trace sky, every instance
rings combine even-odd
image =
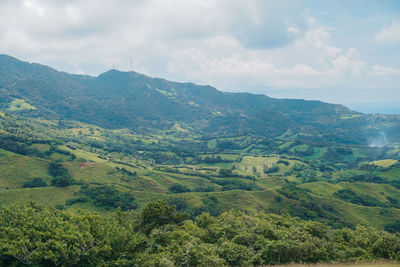
[[[35,62],[50,66],[62,71],[79,74],[97,75],[113,68],[124,71],[132,70],[152,76],[177,81],[211,85],[223,91],[265,94],[272,97],[311,99],[343,104],[362,112],[400,113],[400,1],[376,0],[314,0],[278,0],[131,0],[0,0],[0,54],[7,54],[29,62]]]

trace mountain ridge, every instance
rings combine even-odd
[[[166,129],[177,123],[185,125],[198,133],[208,136],[230,136],[250,134],[268,137],[276,137],[286,134],[299,135],[309,135],[318,139],[322,134],[322,142],[330,142],[366,144],[369,136],[376,135],[381,131],[388,132],[388,139],[397,141],[398,135],[395,130],[400,128],[400,120],[395,116],[372,116],[353,111],[343,105],[331,104],[320,101],[295,99],[275,99],[262,94],[222,92],[211,86],[191,83],[179,83],[160,78],[155,78],[136,72],[124,72],[113,69],[96,76],[69,74],[40,64],[23,62],[4,54],[0,56],[0,108],[5,111],[15,99],[22,99],[35,108],[34,110],[16,110],[12,112],[27,116],[42,117],[54,119],[70,119],[94,124],[111,129],[124,128],[145,132],[149,130]],[[371,122],[379,126],[373,128],[367,127]],[[395,123],[387,128],[388,120]]]

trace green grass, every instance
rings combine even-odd
[[[211,167],[209,166],[213,167],[216,167],[224,169],[231,169],[232,167],[232,163],[199,163],[201,164],[196,164],[196,166]]]
[[[297,145],[289,149],[289,151],[291,151],[293,153],[299,153],[307,151],[307,150],[309,147],[308,145],[304,144],[300,145]]]
[[[0,189],[9,188],[20,188],[26,182],[39,177],[46,181],[49,185],[51,178],[48,172],[48,167],[49,161],[40,158],[24,156],[12,153],[13,152],[5,152],[4,150],[0,150]]]
[[[83,150],[79,149],[73,150],[69,148],[64,146],[60,146],[61,149],[68,151],[74,154],[78,158],[82,158],[88,160],[86,161],[101,162],[105,162],[106,160],[99,158],[97,154]]]
[[[398,162],[397,160],[391,159],[385,159],[383,160],[379,160],[371,162],[369,163],[371,164],[382,167],[386,168],[391,166]]]
[[[334,184],[326,182],[311,182],[313,183],[308,183],[300,185],[301,188],[307,189],[314,193],[315,194],[325,196],[331,196],[337,191],[341,189],[343,189],[343,187],[337,184]]]
[[[211,139],[213,140],[209,140],[207,144],[207,147],[211,149],[214,149],[216,147],[217,143],[216,139]]]
[[[353,114],[351,115],[345,115],[340,118],[345,120],[348,119],[352,119],[361,117],[361,115],[359,114]]]
[[[362,149],[358,148],[352,148],[353,154],[353,155],[356,159],[358,157],[362,158],[366,156]]]
[[[22,99],[15,99],[11,102],[10,102],[7,110],[10,111],[18,111],[29,110],[33,110],[37,108],[33,106],[26,102]]]
[[[292,145],[294,142],[290,141],[291,142],[285,142],[278,147],[281,149],[283,149],[287,147]]]
[[[122,172],[117,170],[115,166],[107,162],[64,162],[64,166],[70,171],[75,180],[80,181],[87,183],[98,183],[112,185],[117,185],[134,190],[146,191],[163,192],[165,191],[163,187],[156,183],[154,180],[142,175],[142,171],[137,171],[138,175],[133,177],[125,174]],[[124,166],[123,167],[135,172],[135,169]]]
[[[386,224],[400,219],[400,210],[396,208],[376,207],[357,205],[334,198],[333,194],[338,190],[346,188],[351,189],[358,194],[367,194],[376,198],[383,203],[389,204],[389,203],[385,196],[390,196],[400,200],[400,190],[394,188],[388,185],[382,184],[360,183],[345,183],[331,184],[324,182],[317,182],[313,183],[302,184],[300,187],[310,190],[313,194],[320,195],[322,198],[324,203],[331,205],[338,211],[340,215],[352,223],[375,227],[381,229],[383,229]]]
[[[79,192],[80,186],[73,185],[75,186],[71,186],[63,188],[52,187],[32,188],[15,189],[5,190],[0,190],[0,204],[9,204],[13,203],[20,202],[36,201],[50,207],[54,207],[57,203],[58,204],[64,205],[66,200],[73,197],[75,192]]]
[[[381,202],[390,206],[390,202],[386,199],[389,196],[396,199],[400,202],[400,190],[397,189],[389,185],[383,184],[379,184],[359,182],[352,183],[342,182],[337,184],[333,184],[325,182],[315,182],[311,183],[307,183],[300,186],[301,187],[309,190],[315,194],[326,196],[333,196],[334,193],[341,189],[350,189],[354,191],[357,195],[365,194],[375,198]]]
[[[383,229],[386,224],[394,222],[400,220],[400,210],[393,208],[372,207],[368,207],[347,203],[343,202],[342,205],[334,202],[330,202],[335,208],[339,213],[340,216],[342,216],[352,223],[357,225],[358,224],[377,228],[378,229]]]
[[[394,180],[400,180],[400,168],[398,167],[395,168],[386,170],[379,172],[379,175],[385,178],[386,178],[391,181]]]
[[[58,160],[59,160],[63,161],[68,160],[72,158],[68,155],[66,155],[56,152],[54,154],[53,152],[50,156],[50,158],[57,161]]]
[[[268,168],[272,167],[274,165],[279,165],[279,172],[270,174],[268,175],[277,175],[277,174],[281,175],[290,169],[296,164],[304,164],[297,160],[282,158],[277,155],[271,155],[269,156],[244,156],[240,162],[234,162],[233,164],[236,170],[240,172],[248,175],[252,175],[254,174],[253,170],[256,169],[256,173],[262,176],[265,176],[264,171],[264,166]],[[277,162],[281,159],[286,161],[290,164],[287,166]]]
[[[224,154],[218,153],[220,154],[204,154],[199,156],[203,159],[207,157],[212,157],[216,158],[217,157],[221,157],[222,160],[231,160],[233,161],[241,157],[239,156],[241,155],[235,154]]]
[[[41,152],[45,152],[49,150],[50,149],[50,145],[46,144],[42,144],[38,143],[39,144],[33,144],[30,146],[37,149],[37,150]]]
[[[242,209],[250,212],[271,210],[286,212],[294,207],[296,201],[289,199],[279,202],[274,199],[279,195],[276,190],[286,184],[286,180],[297,182],[302,181],[294,175],[284,176],[295,164],[307,164],[302,159],[312,160],[322,158],[327,151],[326,147],[314,147],[314,154],[308,157],[284,157],[274,154],[267,154],[269,147],[255,137],[245,136],[230,138],[210,139],[207,143],[208,149],[203,146],[204,141],[192,133],[181,131],[188,128],[184,125],[175,125],[169,130],[155,132],[151,135],[141,135],[126,129],[108,130],[99,127],[73,122],[68,130],[57,128],[58,121],[39,121],[43,127],[52,127],[46,140],[58,135],[68,140],[60,149],[66,150],[76,155],[77,160],[71,161],[70,157],[56,152],[46,159],[19,155],[0,149],[0,198],[5,203],[33,199],[48,205],[64,204],[66,199],[73,197],[75,192],[79,191],[79,187],[20,189],[24,183],[40,176],[49,184],[51,179],[48,173],[48,163],[55,159],[64,160],[63,164],[78,182],[111,185],[124,192],[128,191],[133,194],[140,209],[149,202],[158,199],[182,198],[194,207],[200,207],[205,199],[213,195],[217,198],[221,207]],[[246,191],[240,190],[222,191],[220,186],[203,177],[163,171],[154,164],[141,158],[143,153],[138,153],[138,157],[115,152],[109,153],[101,152],[97,153],[100,149],[88,146],[85,142],[91,138],[96,138],[100,140],[140,140],[144,146],[153,142],[159,145],[178,146],[178,142],[184,140],[192,144],[198,144],[202,148],[195,155],[220,157],[233,163],[202,164],[198,166],[185,165],[167,166],[171,168],[179,167],[180,172],[200,173],[210,175],[217,178],[219,168],[234,169],[235,173],[256,177],[255,185],[259,188],[255,191]],[[336,191],[346,188],[352,189],[358,194],[367,194],[377,199],[382,203],[388,204],[387,196],[400,200],[400,191],[390,186],[382,184],[354,183],[343,183],[333,184],[325,182],[306,183],[299,186],[310,190],[313,201],[329,205],[338,211],[338,215],[355,224],[361,223],[382,229],[385,224],[400,218],[400,210],[395,208],[365,207],[343,201],[334,197]],[[213,186],[216,191],[208,193],[200,192],[192,192],[181,194],[168,194],[168,187],[175,183],[179,183],[193,190],[197,187]],[[242,147],[241,151],[211,154],[218,141],[233,141]],[[400,168],[394,166],[381,170],[377,170],[378,174],[393,179],[400,179]],[[70,208],[82,208],[92,210],[103,214],[111,211],[94,206],[88,202],[75,204]],[[363,148],[353,148],[352,158],[373,152]],[[342,175],[351,175],[347,169],[328,174],[334,178],[338,178]],[[31,146],[42,152],[49,150],[49,145],[36,143]],[[276,142],[282,148],[290,148],[295,143],[282,140]],[[279,172],[266,174],[263,169],[279,165]],[[291,148],[292,151],[307,151],[308,145],[299,145]],[[126,174],[115,167],[125,168],[132,172],[137,172],[136,176]],[[172,156],[176,154],[167,149],[160,153]],[[246,183],[254,183],[248,179],[230,178],[232,180],[239,180]],[[250,151],[254,153],[266,153],[263,155],[247,155],[243,151]],[[380,165],[395,162],[386,160],[375,162]],[[287,161],[289,165],[277,162],[281,159]],[[116,163],[118,160],[132,165]],[[87,162],[80,162],[80,158],[86,159]],[[83,139],[81,144],[76,138]],[[72,146],[78,149],[67,148]]]
[[[304,157],[310,160],[313,160],[321,158],[324,156],[328,149],[325,147],[316,147],[312,148],[314,149],[314,154],[310,156]]]

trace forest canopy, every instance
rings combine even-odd
[[[1,266],[18,265],[46,266],[51,265],[76,266],[246,266],[268,264],[280,264],[294,262],[332,262],[383,259],[400,260],[400,236],[358,225],[354,231],[347,228],[335,229],[318,222],[305,221],[297,218],[263,213],[249,214],[236,210],[225,212],[217,217],[204,213],[191,220],[186,213],[177,212],[174,205],[169,207],[165,201],[156,201],[148,205],[140,212],[123,212],[119,210],[105,217],[88,211],[78,210],[60,210],[45,207],[33,202],[23,205],[17,204],[0,207],[0,262]]]

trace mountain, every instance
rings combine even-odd
[[[248,134],[269,137],[309,137],[318,142],[334,142],[367,145],[374,137],[378,137],[383,133],[390,143],[399,140],[400,120],[398,116],[366,115],[351,110],[343,106],[314,101],[286,99],[275,99],[267,96],[247,93],[232,93],[222,92],[211,86],[203,86],[190,83],[179,83],[157,78],[153,78],[139,73],[110,70],[96,77],[81,75],[74,75],[58,71],[46,66],[24,62],[6,55],[0,55],[0,108],[6,111],[22,115],[52,119],[61,119],[74,120],[97,125],[108,129],[128,128],[141,133],[159,129],[167,129],[178,123],[185,128],[206,136],[235,136]]]
[[[95,77],[70,74],[37,64],[30,64],[5,55],[0,55],[0,228],[9,229],[0,235],[0,266],[30,264],[44,266],[72,261],[72,265],[114,264],[159,266],[162,262],[168,265],[240,266],[300,262],[333,261],[356,261],[376,259],[398,260],[400,248],[400,171],[399,116],[359,113],[342,106],[315,101],[276,99],[261,95],[221,92],[210,86],[171,82],[137,73],[112,70]],[[20,240],[27,232],[34,233],[23,240],[29,250],[20,249]],[[66,252],[56,248],[74,248]]]

